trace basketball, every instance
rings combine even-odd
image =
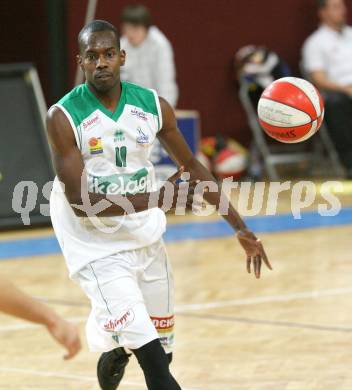
[[[214,171],[218,178],[222,178],[231,177],[238,178],[242,176],[246,169],[247,165],[247,156],[239,151],[235,151],[228,148],[223,148],[217,155],[214,161]]]
[[[279,141],[285,143],[296,143],[305,141],[314,135],[319,129],[322,123],[324,116],[324,105],[323,100],[318,90],[309,82],[303,79],[292,77],[285,77],[275,81],[268,86],[262,94],[258,104],[258,111],[259,121],[266,134]]]

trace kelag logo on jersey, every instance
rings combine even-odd
[[[100,194],[107,194],[112,195],[116,194],[123,195],[128,194],[145,193],[151,187],[151,183],[148,179],[148,170],[145,168],[143,168],[132,174],[116,174],[108,176],[89,176],[88,181],[89,191]]]

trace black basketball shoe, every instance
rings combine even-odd
[[[125,370],[125,368],[128,363],[130,355],[125,352],[124,348],[120,347],[115,349],[108,352],[103,353],[100,357],[97,366],[97,375],[99,384],[102,390],[113,390],[117,389],[123,377]]]

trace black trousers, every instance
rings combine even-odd
[[[352,176],[352,98],[345,94],[336,92],[332,92],[324,92],[323,95],[325,102],[325,116],[330,136],[336,148],[342,163],[346,167],[349,176]]]

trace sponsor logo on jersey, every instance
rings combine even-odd
[[[89,176],[88,182],[89,186],[89,191],[94,192],[99,194],[120,195],[130,194],[143,193],[147,192],[151,187],[151,182],[148,178],[148,171],[146,168],[142,168],[136,172],[132,174],[116,174],[108,176]]]
[[[98,154],[103,153],[103,151],[102,142],[100,136],[99,138],[91,137],[88,142],[89,146],[90,153],[94,155],[94,154]]]
[[[125,140],[124,131],[119,129],[115,131],[114,136],[114,142],[124,141]]]
[[[132,323],[135,317],[134,311],[130,308],[128,311],[124,313],[121,317],[113,319],[109,319],[104,325],[104,329],[107,331],[113,331],[118,332]]]
[[[131,115],[135,116],[139,119],[141,119],[145,121],[147,121],[147,116],[145,112],[137,109],[138,108],[133,108],[131,111]]]
[[[136,141],[138,145],[143,145],[141,146],[149,145],[149,136],[144,133],[140,127],[137,128],[138,136],[136,137]]]
[[[154,326],[158,332],[159,333],[163,333],[172,332],[174,327],[174,315],[167,317],[150,317]]]
[[[82,123],[83,130],[88,130],[90,129],[99,123],[100,123],[99,116],[97,115],[93,116],[95,117],[89,118],[88,118],[84,121]]]

